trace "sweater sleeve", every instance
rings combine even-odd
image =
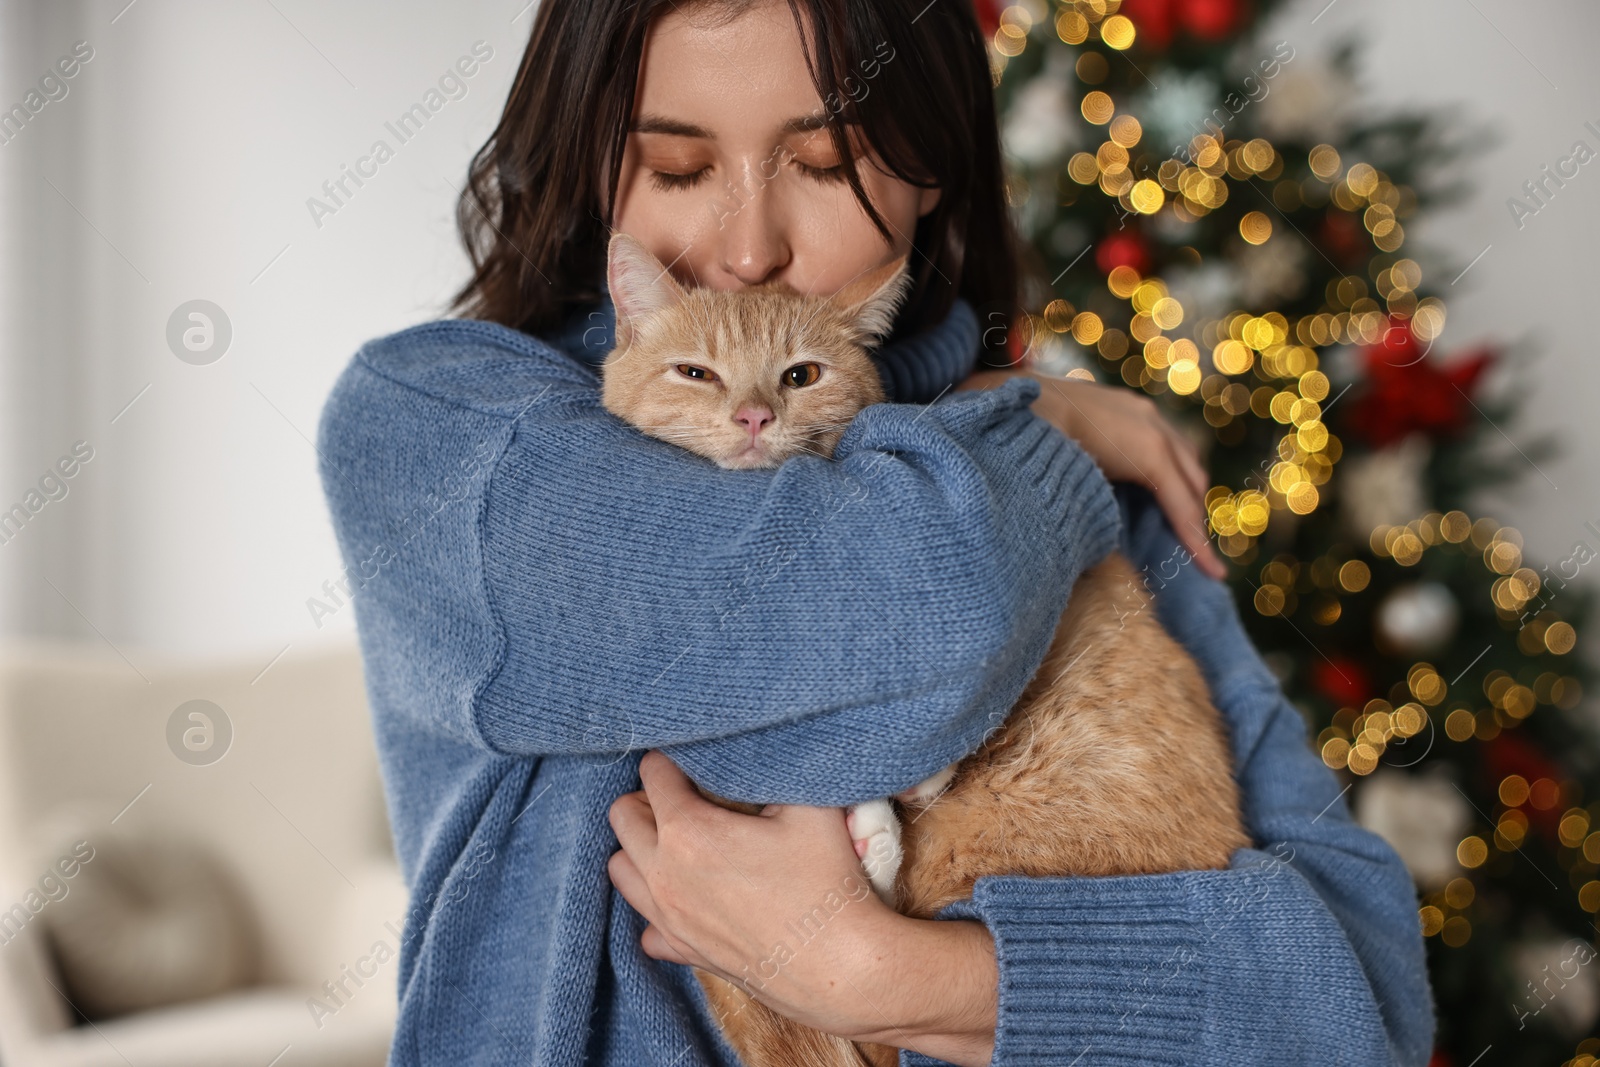
[[[1113,546],[1119,517],[1108,485],[1089,456],[1028,410],[1038,384],[1021,380],[1008,388],[957,395],[930,407],[877,404],[857,415],[830,460],[796,456],[774,471],[730,471],[644,435],[597,407],[592,392],[552,393],[523,414],[489,487],[483,519],[483,558],[489,599],[505,637],[502,660],[475,702],[476,723],[486,744],[504,754],[599,753],[662,747],[697,782],[725,796],[762,802],[841,804],[896,792],[966,753],[1007,712],[1041,659],[1076,575]]]
[[[842,805],[902,790],[971,751],[1007,713],[1042,658],[1076,576],[1114,548],[1120,516],[1109,485],[1088,453],[1028,410],[1039,386],[1022,377],[998,389],[955,393],[930,406],[873,404],[852,421],[830,460],[800,455],[773,470],[732,471],[642,433],[603,409],[594,373],[527,336],[482,323],[428,325],[363,350],[326,405],[321,436],[324,482],[347,559],[360,561],[378,541],[387,546],[355,600],[374,685],[428,695],[407,704],[418,727],[516,758],[559,754],[604,762],[659,747],[705,788],[741,801]],[[409,494],[426,502],[401,536],[386,534]]]
[[[1352,821],[1343,790],[1309,745],[1305,723],[1244,633],[1229,587],[1189,566],[1175,566],[1176,576],[1154,590],[1161,621],[1200,662],[1217,704],[1229,721],[1246,820],[1256,847],[1237,850],[1228,869],[1139,876],[1029,878],[1005,876],[980,878],[970,899],[949,904],[935,918],[982,920],[995,938],[1000,978],[998,1023],[992,1067],[1136,1062],[1196,1065],[1282,1064],[1423,1065],[1430,1059],[1435,1018],[1413,883],[1393,847]],[[1118,485],[1119,501],[1138,500],[1125,524],[1130,558],[1151,568],[1187,557],[1145,489]],[[902,1067],[941,1062],[903,1050]]]

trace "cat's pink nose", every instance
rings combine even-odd
[[[758,435],[761,430],[765,425],[773,420],[774,416],[770,408],[762,405],[749,405],[739,409],[734,416],[734,420],[747,428],[753,438]]]

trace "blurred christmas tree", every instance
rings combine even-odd
[[[1439,1011],[1437,1063],[1468,1067],[1492,1045],[1494,1064],[1590,1065],[1600,1053],[1595,913],[1600,902],[1600,738],[1578,704],[1594,673],[1574,649],[1593,594],[1572,581],[1600,547],[1600,524],[1582,530],[1567,559],[1535,568],[1514,525],[1473,512],[1474,495],[1490,485],[1543,478],[1537,465],[1552,449],[1515,418],[1520,397],[1480,397],[1479,379],[1499,362],[1516,374],[1516,351],[1445,352],[1446,291],[1470,264],[1443,264],[1408,246],[1406,227],[1417,213],[1457,192],[1439,180],[1458,148],[1433,117],[1358,106],[1351,44],[1314,54],[1313,41],[1277,40],[1263,23],[1272,0],[1031,0],[1011,5],[977,0],[996,75],[1011,174],[1009,194],[1038,277],[1013,353],[1047,371],[1085,373],[1152,394],[1202,440],[1213,482],[1206,501],[1214,540],[1230,560],[1246,626],[1309,721],[1321,758],[1349,783],[1357,817],[1396,845],[1414,875]]]

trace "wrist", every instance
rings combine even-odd
[[[861,990],[883,991],[856,1000],[858,1022],[852,1039],[910,1049],[962,1067],[987,1067],[992,1058],[998,1014],[998,971],[993,938],[984,923],[976,920],[921,920],[890,912],[867,962],[872,972],[858,985]]]
[[[1017,368],[978,368],[955,386],[955,390],[970,390],[994,388],[1020,373],[1025,373],[1021,367]]]

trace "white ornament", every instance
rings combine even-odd
[[[1171,153],[1180,160],[1194,137],[1208,131],[1206,121],[1223,102],[1224,94],[1215,79],[1203,72],[1185,73],[1174,69],[1162,72],[1160,90],[1146,90],[1132,97],[1130,110],[1140,116],[1144,129],[1143,142],[1162,154]]]
[[[1053,50],[1050,61],[1040,73],[1019,88],[1004,118],[1003,142],[1007,156],[1025,167],[1045,165],[1064,158],[1082,144],[1081,121],[1072,98],[1069,67],[1064,67]]]
[[[1341,514],[1349,537],[1364,545],[1374,529],[1381,525],[1402,525],[1422,516],[1427,507],[1423,489],[1423,476],[1432,451],[1431,443],[1423,433],[1415,432],[1395,444],[1375,452],[1343,459],[1337,468]]]
[[[1444,585],[1431,581],[1421,581],[1398,587],[1389,594],[1378,608],[1376,622],[1380,633],[1398,652],[1408,657],[1417,657],[1431,654],[1446,646],[1454,636],[1459,617],[1459,607],[1453,593]]]
[[[1522,1030],[1534,1019],[1549,1023],[1573,1041],[1587,1033],[1600,1012],[1600,977],[1597,972],[1596,948],[1586,940],[1574,937],[1563,940],[1548,938],[1518,945],[1512,952],[1516,996],[1512,1008]]]
[[[1236,271],[1221,263],[1208,260],[1196,265],[1180,264],[1169,269],[1164,275],[1170,294],[1185,310],[1186,316],[1198,321],[1219,318],[1237,307],[1239,301]]]
[[[1271,141],[1302,141],[1338,144],[1349,124],[1357,97],[1357,88],[1349,76],[1324,57],[1309,57],[1285,66],[1276,78],[1267,83],[1270,92],[1256,106],[1255,120],[1262,135]]]
[[[1460,791],[1445,777],[1428,773],[1409,773],[1381,765],[1366,781],[1356,796],[1356,821],[1385,839],[1398,852],[1419,888],[1424,891],[1440,889],[1461,872],[1455,848],[1470,824],[1471,813]]]
[[[1243,250],[1237,253],[1237,269],[1241,299],[1246,307],[1261,307],[1273,304],[1282,298],[1298,293],[1304,285],[1304,266],[1307,258],[1303,243],[1296,235],[1279,233],[1262,245],[1256,246],[1241,242]]]

